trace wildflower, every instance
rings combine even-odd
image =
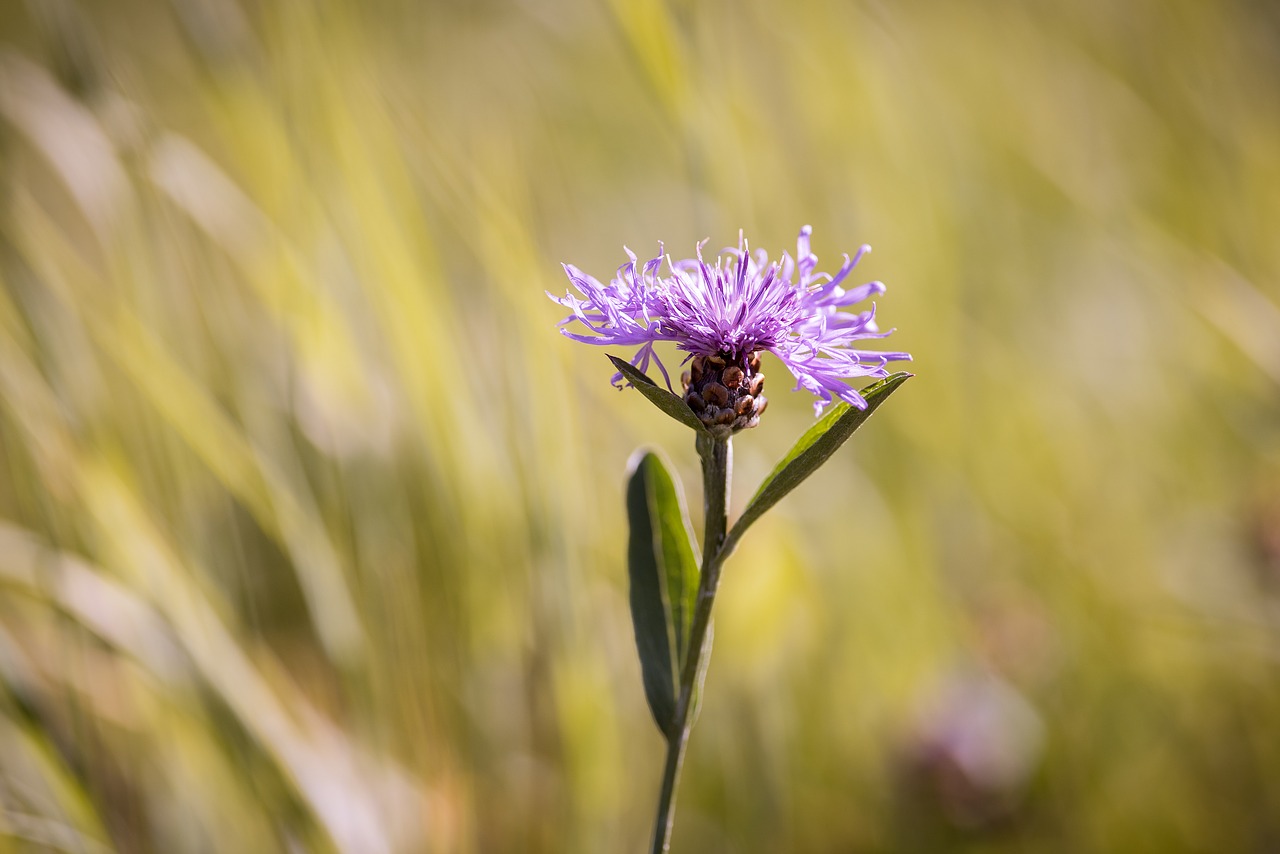
[[[810,252],[810,226],[800,230],[795,259],[785,252],[779,261],[770,262],[764,250],[752,254],[741,234],[737,249],[725,248],[712,266],[702,258],[703,243],[698,244],[696,258],[674,261],[662,252],[641,267],[635,254],[626,248],[628,259],[607,286],[568,263],[563,267],[579,296],[550,297],[573,312],[561,322],[562,335],[590,345],[640,346],[630,362],[643,372],[653,360],[670,386],[670,377],[653,347],[658,342],[672,342],[685,353],[689,369],[682,377],[684,400],[714,434],[723,437],[756,424],[766,405],[759,354],[770,351],[796,376],[796,390],[805,389],[815,395],[815,416],[835,398],[864,409],[867,402],[845,381],[857,377],[883,378],[889,361],[910,360],[910,354],[855,349],[855,341],[888,336],[875,326],[875,308],[857,313],[840,311],[886,289],[878,280],[847,290],[841,284],[870,247],[865,245],[833,275],[815,272],[818,259]],[[592,334],[581,334],[562,327],[577,321]]]

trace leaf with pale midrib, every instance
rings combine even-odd
[[[624,360],[607,354],[613,364],[632,385],[637,390],[664,413],[701,434],[709,436],[708,431],[684,401],[678,396],[667,390],[660,387],[648,376]]]
[[[661,459],[652,451],[639,451],[632,459],[626,497],[630,527],[628,561],[631,612],[646,696],[656,723],[668,739],[672,738],[681,666],[686,654],[699,577],[696,550],[680,487]]]
[[[806,432],[764,481],[729,533],[725,546],[731,549],[750,525],[821,466],[870,416],[891,394],[913,375],[905,372],[897,372],[859,392],[867,402],[866,409],[858,409],[844,403],[837,403],[831,411]]]

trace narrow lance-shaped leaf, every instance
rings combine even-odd
[[[870,416],[891,394],[913,375],[905,372],[897,372],[860,392],[867,402],[866,409],[858,409],[841,402],[805,433],[790,451],[763,482],[726,538],[725,549],[731,550],[749,526],[823,464]]]
[[[632,457],[626,500],[630,526],[628,561],[631,612],[646,696],[656,723],[667,738],[673,738],[681,665],[686,654],[699,577],[696,551],[680,487],[661,460],[654,452],[640,451]]]
[[[710,435],[687,404],[678,396],[660,387],[648,376],[624,360],[612,355],[607,355],[611,362],[636,389],[659,409],[671,417],[703,435]]]

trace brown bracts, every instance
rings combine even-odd
[[[760,371],[760,358],[757,352],[745,358],[735,358],[728,354],[723,353],[711,356],[695,355],[689,364],[689,369],[681,376],[685,401],[715,438],[725,438],[741,430],[756,426],[767,405],[767,399],[763,396],[764,376]]]

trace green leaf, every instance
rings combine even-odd
[[[867,403],[866,409],[859,409],[841,402],[804,434],[787,455],[763,482],[726,538],[725,549],[731,549],[750,525],[821,466],[870,416],[891,394],[913,375],[905,372],[898,372],[873,384],[861,392]]]
[[[631,384],[635,388],[652,403],[666,414],[703,435],[710,436],[705,427],[688,406],[680,397],[656,385],[653,380],[623,359],[607,354],[613,364]]]
[[[695,546],[680,487],[659,456],[643,449],[632,456],[626,499],[630,528],[628,559],[631,612],[646,696],[655,721],[669,741],[673,736],[681,666],[686,654],[699,580]]]

